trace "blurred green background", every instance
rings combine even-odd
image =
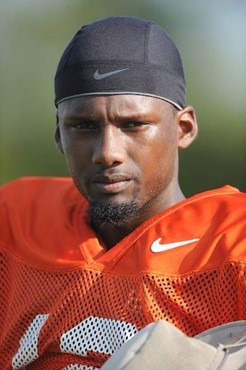
[[[65,0],[0,0],[0,184],[20,176],[35,175],[67,176],[67,172],[63,158],[55,149],[53,135],[55,124],[55,113],[53,89],[53,78],[58,61],[65,47],[77,30],[84,24],[111,15],[133,15],[155,21],[165,28],[175,41],[181,53],[186,74],[187,86],[187,104],[192,104],[196,109],[200,131],[198,139],[189,150],[181,151],[180,180],[183,190],[187,196],[203,190],[221,186],[228,183],[245,190],[246,186],[246,151],[245,147],[246,131],[246,41],[246,0],[209,0],[205,1],[191,0]]]

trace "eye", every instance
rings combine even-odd
[[[140,121],[127,121],[129,122],[124,122],[121,126],[121,128],[127,130],[127,129],[132,130],[139,130],[145,128],[148,124],[148,123]]]
[[[80,130],[94,130],[98,128],[96,124],[93,122],[89,122],[90,121],[86,122],[79,122],[71,124],[72,128]]]

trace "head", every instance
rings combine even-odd
[[[165,32],[158,26],[150,22],[130,17],[119,17],[106,19],[84,27],[77,33],[65,51],[59,64],[56,79],[56,103],[58,107],[57,116],[56,142],[59,150],[65,155],[69,171],[78,189],[88,200],[91,206],[90,210],[92,218],[108,223],[118,223],[127,222],[138,215],[143,220],[180,200],[180,190],[178,184],[178,150],[189,146],[196,136],[197,130],[195,114],[193,108],[184,106],[185,96],[185,84],[181,60],[176,46]]]

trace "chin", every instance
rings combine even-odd
[[[96,201],[90,202],[89,214],[93,222],[99,225],[101,224],[109,224],[113,226],[119,225],[125,223],[129,220],[136,214],[139,209],[138,205],[137,205],[136,201],[132,200],[133,201],[124,202],[118,203],[120,202],[100,202]]]

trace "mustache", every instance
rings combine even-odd
[[[111,184],[124,181],[129,181],[135,179],[137,174],[132,171],[125,171],[114,169],[110,168],[112,169],[106,169],[99,172],[93,174],[88,171],[88,172],[89,173],[85,174],[86,182],[87,184],[98,183],[107,184]]]
[[[129,181],[133,179],[133,176],[125,173],[120,172],[122,173],[104,174],[98,174],[92,177],[91,182],[94,183],[112,184],[114,183],[126,181]]]

